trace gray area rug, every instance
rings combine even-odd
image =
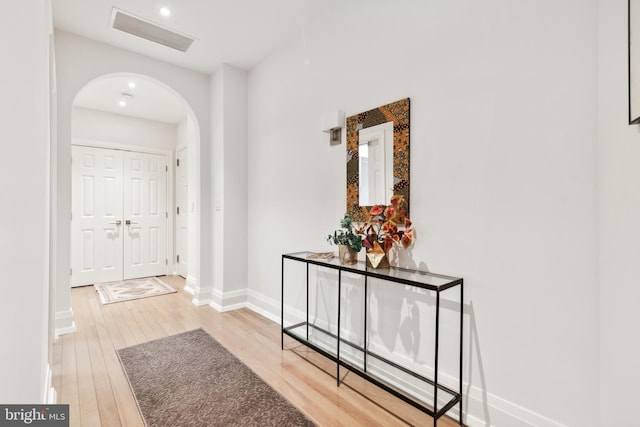
[[[178,292],[176,290],[156,277],[149,277],[147,278],[133,279],[122,281],[95,284],[94,287],[102,303],[107,304],[161,295]]]
[[[212,337],[202,329],[198,329],[118,350],[118,354],[147,427],[174,426],[311,426],[315,425],[288,401],[274,390]]]

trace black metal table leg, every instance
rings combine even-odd
[[[364,342],[363,349],[364,347],[363,362],[363,368],[366,373],[367,371],[367,357],[368,353],[367,332],[368,310],[368,287],[367,276],[365,276],[364,281],[364,338]]]
[[[280,349],[284,351],[284,257],[282,257],[282,263],[280,267],[281,268],[280,281],[280,324],[282,327],[280,330]]]
[[[439,328],[440,296],[440,292],[436,290],[436,303],[435,326],[435,346],[434,381],[434,427],[437,426],[438,403],[437,399],[438,397],[438,367],[439,357],[438,353],[439,347]]]
[[[463,387],[463,381],[462,377],[463,373],[463,325],[464,303],[464,290],[463,292],[464,283],[465,282],[461,281],[460,286],[460,343],[459,366],[459,384],[460,404],[459,421],[460,425],[463,425],[463,401],[462,397]]]
[[[309,265],[307,262],[306,267],[306,339],[309,340]]]
[[[341,276],[342,270],[338,270],[338,302],[337,325],[337,348],[336,355],[337,359],[336,364],[336,369],[337,375],[336,373],[337,386],[340,386],[340,341],[341,337],[340,330],[341,305]]]

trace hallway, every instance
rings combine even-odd
[[[318,424],[324,426],[349,425],[386,426],[429,423],[429,417],[373,386],[343,371],[345,384],[336,389],[334,376],[335,368],[322,357],[290,340],[285,341],[285,352],[280,350],[280,329],[279,325],[247,309],[219,313],[207,306],[196,307],[191,302],[191,296],[183,290],[185,280],[177,276],[165,276],[163,280],[178,289],[178,293],[106,305],[101,305],[92,285],[71,290],[72,304],[77,324],[77,332],[59,337],[54,344],[53,384],[58,393],[58,403],[70,403],[71,426],[144,426],[115,350],[170,335],[202,327],[280,393],[286,397]],[[442,418],[442,426],[456,424]]]

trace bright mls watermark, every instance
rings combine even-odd
[[[65,404],[58,405],[0,405],[0,427],[28,426],[51,427],[69,427],[69,405]]]

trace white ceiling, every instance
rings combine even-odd
[[[139,76],[122,74],[124,75],[106,77],[90,83],[78,93],[74,101],[74,106],[135,117],[176,124],[180,122],[186,117],[187,109],[183,101],[167,89],[152,81]],[[123,93],[132,95],[127,101],[127,106],[118,105]],[[135,82],[135,88],[129,88],[129,82]]]
[[[66,31],[208,74],[215,71],[223,62],[246,70],[251,68],[277,47],[296,37],[301,37],[304,26],[340,0],[52,0],[55,28]],[[109,26],[113,6],[117,8],[146,20],[186,34],[196,39],[188,51],[183,53],[114,29]],[[161,6],[170,7],[171,15],[165,18],[158,13]]]
[[[302,37],[304,26],[341,0],[52,0],[54,23],[55,28],[197,71],[210,74],[224,63],[248,70],[281,45],[297,37]],[[185,106],[170,92],[151,81],[135,80],[140,82],[134,92],[127,88],[128,76],[100,79],[91,83],[78,94],[74,105],[87,108],[177,124],[186,114]],[[185,53],[148,41],[110,27],[111,12],[114,7],[141,18],[195,38],[189,50]],[[124,109],[118,105],[120,94],[125,91],[133,92],[134,97]],[[168,7],[171,11],[170,17],[164,17],[159,14],[160,7]]]

